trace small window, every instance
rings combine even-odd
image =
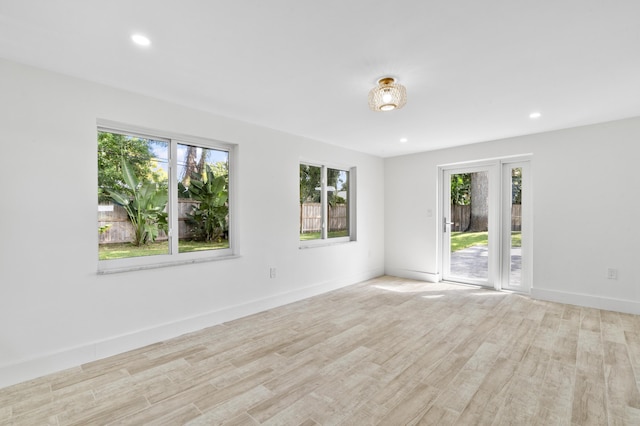
[[[98,224],[99,242],[98,246],[99,270],[125,269],[152,264],[187,261],[198,257],[228,255],[231,251],[229,223],[230,219],[229,173],[230,149],[203,141],[192,143],[165,137],[156,137],[105,128],[98,128]]]
[[[349,193],[348,189],[349,177],[349,171],[327,168],[327,185],[326,189],[327,199],[327,210],[328,238],[348,237],[350,235],[349,230]]]
[[[308,240],[321,239],[324,221],[323,214],[321,191],[321,182],[322,168],[317,166],[302,164],[300,166],[300,240]]]
[[[353,169],[348,170],[302,163],[300,163],[300,212],[299,233],[301,242],[309,242],[316,240],[349,241],[353,236],[352,229],[351,182],[350,177],[353,173]]]

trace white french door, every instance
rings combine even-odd
[[[528,293],[530,288],[530,262],[531,254],[530,221],[529,160],[502,160],[441,167],[442,208],[441,223],[442,242],[441,246],[442,280]]]
[[[499,265],[496,261],[497,235],[496,221],[497,215],[493,206],[497,203],[495,199],[499,189],[496,185],[499,170],[495,164],[448,168],[443,170],[443,192],[444,196],[442,225],[443,239],[443,280],[494,287],[496,271]]]

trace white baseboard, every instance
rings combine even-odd
[[[613,311],[640,315],[640,303],[636,302],[577,293],[569,293],[552,290],[531,288],[531,297],[537,299],[575,305],[594,308]]]
[[[11,364],[0,366],[0,388],[19,383],[66,369],[162,341],[256,313],[281,306],[384,275],[384,270],[380,268],[356,275],[313,284],[309,286],[237,305],[140,330],[70,348]]]
[[[593,308],[640,315],[640,303],[621,299],[608,298],[584,294],[563,292],[553,290],[532,288],[530,294],[532,298],[549,301]],[[399,268],[386,268],[385,273],[391,276],[430,282],[439,282],[441,278],[440,274]]]
[[[396,277],[431,282],[440,282],[441,278],[440,273],[433,273],[413,270],[398,268],[386,268],[385,271],[386,275],[394,276]]]

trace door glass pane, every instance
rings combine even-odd
[[[300,227],[299,225],[300,240],[322,239],[322,214],[321,191],[321,180],[322,168],[318,166],[313,166],[305,164],[300,164]]]
[[[464,281],[488,280],[488,263],[489,243],[488,239],[489,209],[488,201],[489,189],[489,174],[485,171],[480,172],[451,174],[451,200],[450,267],[450,274]]]
[[[177,160],[178,220],[178,251],[181,253],[221,249],[229,247],[229,228],[228,224],[229,216],[228,190],[229,172],[229,155],[227,151],[182,144],[177,144]]]
[[[167,211],[168,193],[168,142],[138,136],[105,131],[98,131],[98,208],[99,260],[107,260],[167,254],[169,250],[167,233],[168,229],[168,215]]]
[[[522,168],[519,167],[511,169],[511,216],[510,261],[509,286],[521,286],[522,255],[522,235],[521,231],[522,227]]]
[[[328,215],[327,219],[328,227],[328,238],[344,237],[349,236],[348,197],[348,180],[349,172],[344,170],[330,169],[327,169],[327,193]]]

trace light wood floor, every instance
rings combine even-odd
[[[501,425],[605,425],[640,424],[640,397],[636,372],[640,369],[640,317],[636,316],[533,300],[522,296],[447,284],[434,284],[384,277],[279,308],[0,390],[0,424],[43,425],[131,424],[320,425],[490,424]]]

